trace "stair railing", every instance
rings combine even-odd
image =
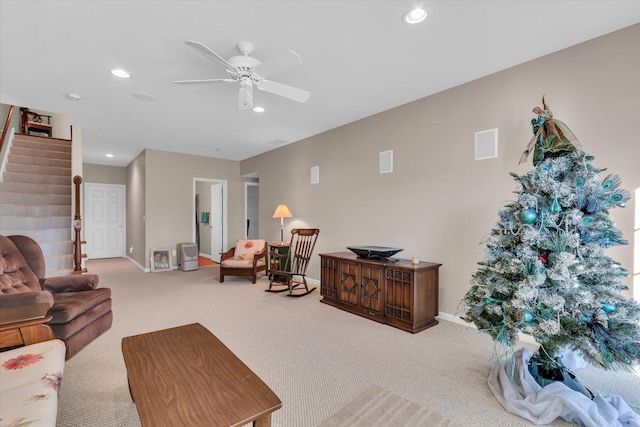
[[[0,137],[0,182],[2,182],[4,178],[4,174],[6,167],[6,165],[13,140],[15,129],[11,127],[11,131],[9,133],[9,127],[13,112],[14,107],[15,106],[11,105],[8,112],[7,116],[6,121],[3,127],[2,134]],[[4,144],[7,140],[9,144]]]
[[[9,126],[12,116],[14,107],[15,106],[11,105],[8,112],[5,124],[4,125],[1,138],[0,139],[0,151],[2,151]]]
[[[83,254],[81,245],[87,243],[81,240],[82,221],[80,211],[80,184],[82,183],[82,179],[78,174],[72,179],[75,186],[75,203],[74,228],[75,233],[74,246],[74,274],[81,274],[87,270],[82,268],[82,258],[86,258],[86,254]]]

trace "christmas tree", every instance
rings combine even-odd
[[[483,242],[486,246],[485,256],[471,282],[472,286],[463,299],[465,307],[464,319],[491,335],[496,342],[510,346],[517,342],[519,331],[530,335],[541,345],[534,358],[548,366],[556,365],[559,349],[566,348],[577,351],[590,363],[606,369],[628,368],[640,362],[640,304],[621,293],[627,288],[620,280],[628,275],[622,266],[604,253],[607,248],[627,243],[608,214],[610,209],[624,206],[631,196],[630,192],[619,188],[622,180],[613,173],[602,177],[604,170],[592,165],[594,158],[584,151],[575,136],[564,123],[553,118],[543,98],[543,109],[536,107],[533,111],[538,115],[532,121],[534,135],[521,160],[521,164],[532,151],[534,169],[524,175],[511,174],[518,184],[517,199],[499,211],[497,224]]]

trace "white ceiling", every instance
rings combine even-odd
[[[274,149],[274,141],[291,143],[622,28],[640,22],[640,1],[243,1],[0,1],[0,102],[71,115],[74,126],[82,128],[84,162],[125,166],[145,148],[240,160]],[[264,113],[237,110],[237,87],[233,84],[178,86],[172,80],[226,77],[225,68],[183,44],[188,40],[199,41],[225,58],[238,54],[235,45],[244,39],[255,44],[253,56],[263,61],[290,49],[300,54],[304,64],[270,78],[275,81],[310,91],[311,99],[303,104],[257,90],[254,94],[255,103],[267,109]],[[424,23],[410,26],[401,21],[402,14],[419,2],[430,12]],[[132,75],[128,80],[118,79],[108,72],[113,68],[124,68]],[[134,98],[133,93],[148,93],[156,98],[152,103]],[[70,92],[79,93],[84,99],[75,103],[64,96]],[[107,151],[116,155],[111,159],[105,157]]]

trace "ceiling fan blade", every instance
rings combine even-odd
[[[209,58],[219,62],[229,69],[229,70],[237,73],[238,71],[235,67],[222,57],[211,50],[203,44],[195,41],[186,41],[185,44],[186,44]]]
[[[249,84],[250,85],[245,85],[240,87],[239,94],[239,110],[247,110],[253,108],[253,85]]]
[[[179,84],[198,84],[215,83],[219,82],[228,83],[232,83],[237,81],[238,80],[230,79],[200,79],[198,80],[181,80],[175,81],[172,83]]]
[[[310,92],[279,83],[267,80],[262,80],[257,83],[259,89],[303,103],[307,101],[310,97]]]
[[[270,59],[255,67],[254,71],[260,78],[267,78],[298,65],[302,64],[302,60],[298,54],[291,50],[288,51],[275,57]]]

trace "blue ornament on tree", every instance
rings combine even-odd
[[[554,198],[552,203],[550,207],[549,208],[549,212],[553,214],[559,214],[561,211],[562,210],[557,198],[557,195],[554,195]]]
[[[602,303],[602,308],[605,313],[609,314],[615,312],[617,307],[616,306],[614,303],[609,302],[606,302]]]
[[[537,217],[537,214],[535,210],[531,208],[527,208],[523,210],[522,210],[520,214],[520,217],[523,223],[528,224],[532,224],[536,221]]]
[[[516,315],[516,319],[523,323],[528,323],[526,324],[533,322],[534,318],[534,317],[533,313],[528,310],[523,309],[518,311]]]

